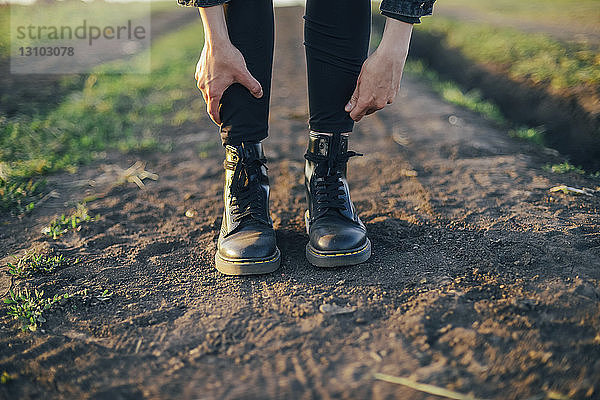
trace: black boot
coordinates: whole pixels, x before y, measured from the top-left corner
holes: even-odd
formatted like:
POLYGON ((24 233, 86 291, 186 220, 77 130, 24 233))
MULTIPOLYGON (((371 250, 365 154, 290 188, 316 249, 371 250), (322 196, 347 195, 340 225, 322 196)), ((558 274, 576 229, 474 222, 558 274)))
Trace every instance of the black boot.
POLYGON ((359 154, 347 150, 349 137, 339 134, 330 135, 311 133, 307 152, 305 156, 305 182, 307 193, 308 209, 305 215, 306 226, 309 237, 309 242, 306 247, 306 257, 311 264, 321 267, 331 267, 357 264, 365 261, 371 256, 371 244, 366 235, 366 228, 360 220, 350 198, 349 189, 346 178, 346 166, 349 158, 359 154))
POLYGON ((268 204, 269 194, 269 184, 266 169, 266 162, 261 143, 243 143, 238 146, 225 145, 226 156, 224 166, 226 171, 224 195, 224 213, 215 258, 216 268, 221 272, 228 275, 245 275, 269 273, 277 269, 280 264, 280 252, 276 245, 276 238, 269 212, 268 204))

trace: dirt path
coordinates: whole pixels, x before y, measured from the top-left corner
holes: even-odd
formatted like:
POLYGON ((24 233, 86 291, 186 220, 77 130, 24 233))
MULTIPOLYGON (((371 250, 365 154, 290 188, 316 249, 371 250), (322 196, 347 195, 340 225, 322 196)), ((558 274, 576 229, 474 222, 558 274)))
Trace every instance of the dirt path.
MULTIPOLYGON (((115 292, 110 301, 74 301, 48 315, 43 332, 21 333, 8 316, 0 315, 0 370, 15 374, 17 379, 0 386, 0 398, 63 398, 128 399, 149 398, 376 398, 424 399, 435 398, 405 387, 373 380, 375 371, 406 377, 485 398, 524 399, 553 391, 579 399, 600 397, 600 198, 548 193, 548 188, 561 183, 589 187, 599 184, 578 176, 558 176, 541 170, 548 160, 475 115, 443 102, 419 82, 405 80, 401 98, 391 107, 358 125, 350 146, 366 156, 350 161, 352 195, 374 245, 372 260, 360 266, 330 270, 315 269, 304 259, 305 234, 301 216, 305 206, 302 177, 307 111, 299 8, 277 9, 278 35, 270 138, 266 144, 272 187, 271 207, 283 259, 281 270, 269 276, 236 279, 220 275, 212 265, 222 206, 222 154, 214 127, 209 124, 170 134, 176 145, 173 152, 147 155, 147 168, 161 177, 142 192, 133 185, 116 187, 89 207, 100 219, 55 242, 42 238, 38 231, 49 218, 40 211, 16 224, 1 227, 0 246, 9 254, 32 247, 49 246, 82 262, 60 270, 52 277, 33 281, 50 293, 86 288, 115 292), (330 316, 319 311, 322 304, 356 307, 354 313, 330 316), (192 218, 184 216, 190 208, 198 213, 192 218), (209 150, 199 159, 198 146, 209 150)), ((119 164, 126 168, 135 158, 120 157, 119 164)), ((88 168, 82 175, 100 175, 100 169, 88 168)), ((9 283, 3 276, 0 288, 5 290, 9 283)))

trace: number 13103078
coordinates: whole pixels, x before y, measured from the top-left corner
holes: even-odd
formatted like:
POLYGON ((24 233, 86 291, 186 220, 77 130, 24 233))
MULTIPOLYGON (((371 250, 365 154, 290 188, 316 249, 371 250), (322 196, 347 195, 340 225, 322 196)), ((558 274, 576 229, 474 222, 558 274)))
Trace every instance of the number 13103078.
POLYGON ((49 56, 56 56, 60 57, 65 56, 75 56, 74 47, 60 46, 45 46, 41 47, 19 47, 18 52, 20 56, 27 57, 33 56, 35 57, 42 56, 40 57, 49 56))

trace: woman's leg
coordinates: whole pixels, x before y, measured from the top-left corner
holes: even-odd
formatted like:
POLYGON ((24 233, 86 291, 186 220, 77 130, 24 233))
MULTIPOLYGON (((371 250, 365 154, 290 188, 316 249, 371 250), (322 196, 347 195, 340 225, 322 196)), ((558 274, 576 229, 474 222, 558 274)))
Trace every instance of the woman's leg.
POLYGON ((371 256, 371 245, 364 225, 361 221, 351 200, 346 175, 346 166, 348 159, 357 154, 348 150, 348 132, 352 131, 353 121, 344 109, 356 86, 358 77, 368 52, 370 25, 370 0, 307 0, 305 20, 305 40, 308 74, 310 118, 310 133, 305 166, 305 182, 307 193, 308 207, 305 218, 309 239, 306 249, 306 256, 309 262, 319 267, 332 267, 357 264, 365 261, 371 256))
POLYGON ((344 108, 354 91, 359 73, 368 53, 371 17, 371 4, 369 0, 307 0, 305 20, 305 45, 307 62, 310 117, 309 123, 311 131, 333 133, 352 132, 353 122, 344 108))
POLYGON ((237 145, 243 142, 258 142, 266 138, 268 134, 268 119, 273 57, 274 31, 273 9, 272 0, 232 0, 224 6, 230 41, 244 56, 249 71, 261 84, 264 94, 260 99, 255 98, 247 89, 240 84, 236 83, 229 87, 222 96, 220 112, 222 122, 221 129, 221 136, 224 144, 237 145))

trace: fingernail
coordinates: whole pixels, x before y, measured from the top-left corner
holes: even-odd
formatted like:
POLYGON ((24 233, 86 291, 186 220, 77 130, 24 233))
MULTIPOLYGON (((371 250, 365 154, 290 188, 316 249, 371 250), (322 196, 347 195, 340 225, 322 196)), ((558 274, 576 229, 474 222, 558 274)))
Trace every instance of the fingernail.
POLYGON ((345 111, 349 112, 350 110, 351 112, 352 106, 351 102, 348 102, 345 107, 345 111))

